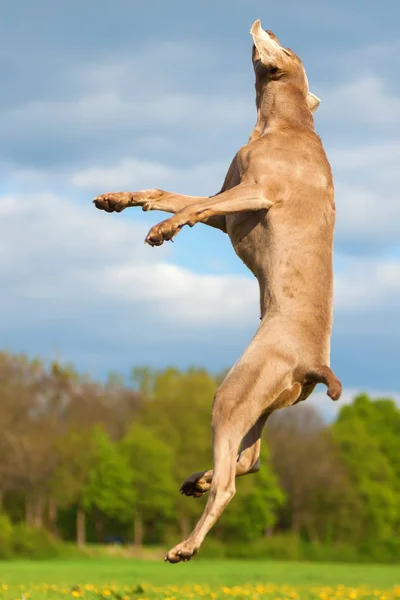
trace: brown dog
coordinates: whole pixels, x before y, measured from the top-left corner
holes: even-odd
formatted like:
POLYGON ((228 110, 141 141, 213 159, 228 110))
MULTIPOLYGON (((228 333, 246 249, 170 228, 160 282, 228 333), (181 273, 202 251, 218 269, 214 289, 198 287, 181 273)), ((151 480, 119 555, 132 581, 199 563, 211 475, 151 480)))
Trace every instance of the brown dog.
POLYGON ((151 245, 159 245, 175 236, 183 226, 203 222, 227 232, 236 252, 257 278, 260 287, 261 323, 253 340, 222 383, 214 399, 212 414, 213 440, 213 470, 193 474, 182 484, 181 493, 198 497, 210 489, 208 501, 202 516, 189 538, 168 552, 166 559, 172 563, 189 560, 197 551, 206 535, 235 493, 235 477, 256 471, 259 467, 260 438, 267 418, 275 410, 306 399, 319 381, 326 384, 330 398, 337 400, 341 393, 341 384, 329 368, 333 281, 332 256, 335 215, 334 194, 331 170, 319 137, 315 132, 312 114, 320 101, 309 92, 306 74, 301 61, 292 51, 282 47, 273 33, 262 29, 259 20, 250 28, 254 43, 252 55, 256 84, 257 123, 246 145, 239 150, 232 162, 220 192, 212 197, 190 197, 153 189, 136 192, 106 193, 94 199, 95 207, 111 212, 120 211, 129 206, 142 206, 144 210, 160 210, 176 214, 151 228, 145 240, 151 245))

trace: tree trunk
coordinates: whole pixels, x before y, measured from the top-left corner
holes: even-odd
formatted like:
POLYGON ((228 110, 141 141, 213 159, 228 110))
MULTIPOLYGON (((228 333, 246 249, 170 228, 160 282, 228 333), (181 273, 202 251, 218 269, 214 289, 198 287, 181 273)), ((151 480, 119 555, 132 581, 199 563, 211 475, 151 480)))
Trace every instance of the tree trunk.
POLYGON ((267 538, 271 538, 273 535, 273 527, 266 527, 264 531, 264 537, 267 538))
POLYGON ((298 535, 299 535, 300 531, 300 521, 297 515, 293 515, 292 525, 291 529, 293 534, 298 535))
POLYGON ((94 510, 94 526, 96 533, 97 544, 98 543, 103 543, 104 541, 104 518, 102 513, 96 508, 94 510))
POLYGON ((139 511, 136 511, 134 519, 134 546, 138 548, 142 546, 143 544, 143 540, 144 532, 143 523, 141 515, 139 511))
POLYGON ((33 506, 31 497, 27 494, 25 497, 25 521, 27 526, 30 527, 33 525, 34 517, 34 508, 33 506))
POLYGON ((306 521, 305 519, 305 529, 307 533, 309 540, 314 544, 318 544, 319 542, 318 535, 315 528, 314 524, 307 519, 306 521))
POLYGON ((302 524, 300 504, 297 499, 295 494, 294 494, 292 510, 292 525, 291 529, 293 534, 298 535, 299 535, 301 528, 301 524, 302 524))
POLYGON ((84 510, 82 506, 78 505, 77 509, 76 520, 76 541, 78 546, 81 547, 85 545, 86 541, 86 515, 84 510))
POLYGON ((40 495, 36 497, 34 504, 33 511, 34 509, 33 520, 33 525, 35 528, 39 528, 43 527, 43 516, 44 502, 43 495, 40 494, 40 495))
POLYGON ((48 519, 49 529, 52 534, 54 537, 58 537, 57 519, 58 517, 58 508, 56 502, 53 498, 49 498, 48 503, 48 519))

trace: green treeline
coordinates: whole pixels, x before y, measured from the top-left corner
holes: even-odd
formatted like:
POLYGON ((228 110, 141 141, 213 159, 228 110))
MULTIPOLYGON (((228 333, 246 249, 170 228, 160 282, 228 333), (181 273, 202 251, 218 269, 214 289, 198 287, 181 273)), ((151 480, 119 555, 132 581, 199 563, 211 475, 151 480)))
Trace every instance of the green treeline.
MULTIPOLYGON (((79 544, 114 542, 137 545, 167 545, 187 536, 203 508, 205 500, 183 497, 178 491, 183 480, 193 472, 211 467, 211 439, 210 416, 213 397, 220 379, 200 369, 156 371, 136 368, 128 385, 118 375, 110 375, 106 383, 100 383, 56 363, 46 367, 39 361, 0 352, 0 556, 6 556, 8 546, 16 552, 30 541, 34 555, 35 540, 44 536, 51 540, 75 541, 79 544)), ((392 399, 371 400, 367 395, 359 395, 351 405, 342 405, 335 423, 327 425, 314 409, 306 404, 278 411, 268 421, 263 442, 260 473, 237 479, 237 494, 211 533, 204 547, 204 552, 237 556, 252 554, 281 558, 343 560, 400 560, 400 411, 392 399)))

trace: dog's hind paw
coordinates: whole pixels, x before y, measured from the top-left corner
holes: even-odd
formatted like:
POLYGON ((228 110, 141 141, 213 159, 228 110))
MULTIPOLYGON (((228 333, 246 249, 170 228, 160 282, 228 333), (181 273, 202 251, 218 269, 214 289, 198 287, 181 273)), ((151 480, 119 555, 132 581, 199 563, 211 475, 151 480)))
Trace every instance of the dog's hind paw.
POLYGON ((170 550, 165 557, 165 562, 176 563, 181 562, 186 562, 190 560, 197 553, 198 549, 194 544, 188 540, 179 544, 170 550))
POLYGON ((200 497, 210 490, 211 485, 212 477, 207 476, 207 472, 198 472, 200 473, 195 473, 188 477, 183 483, 180 489, 180 491, 183 495, 195 497, 200 497))

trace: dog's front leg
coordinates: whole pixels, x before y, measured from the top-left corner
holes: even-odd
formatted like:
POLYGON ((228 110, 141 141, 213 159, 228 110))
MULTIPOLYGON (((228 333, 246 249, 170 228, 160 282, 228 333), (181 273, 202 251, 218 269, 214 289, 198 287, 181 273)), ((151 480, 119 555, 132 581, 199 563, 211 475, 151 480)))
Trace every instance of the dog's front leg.
POLYGON ((264 188, 259 184, 248 184, 244 183, 210 198, 200 198, 199 201, 188 205, 172 217, 159 223, 151 228, 146 238, 146 242, 153 246, 158 246, 167 240, 171 240, 180 230, 184 225, 188 225, 192 226, 196 223, 206 221, 210 219, 238 212, 257 211, 270 208, 273 204, 272 200, 265 196, 264 188))
MULTIPOLYGON (((149 189, 136 192, 109 192, 96 197, 93 202, 98 209, 108 212, 120 212, 129 207, 142 207, 142 211, 157 210, 175 214, 193 205, 210 198, 208 197, 181 195, 158 189, 149 189)), ((225 216, 216 216, 202 220, 203 223, 226 232, 225 216)))

